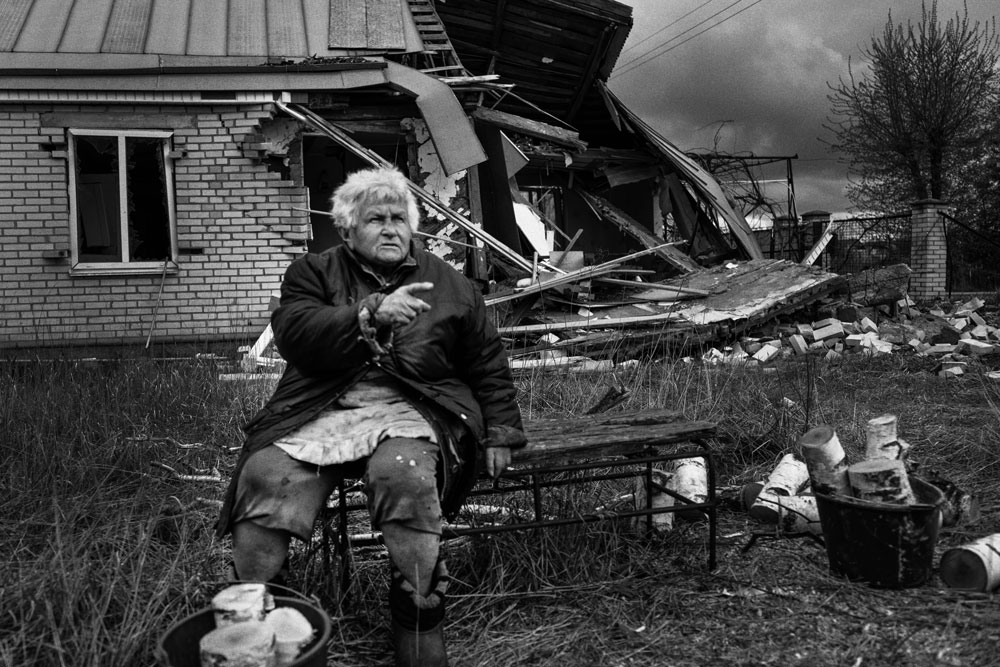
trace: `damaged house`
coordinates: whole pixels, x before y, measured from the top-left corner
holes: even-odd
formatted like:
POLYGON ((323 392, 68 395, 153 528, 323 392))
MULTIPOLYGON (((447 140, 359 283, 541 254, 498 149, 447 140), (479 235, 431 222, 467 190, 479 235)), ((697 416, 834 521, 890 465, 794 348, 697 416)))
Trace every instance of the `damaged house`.
MULTIPOLYGON (((425 214, 419 241, 482 285, 503 326, 532 326, 531 312, 551 296, 577 314, 582 284, 686 279, 688 297, 710 295, 690 277, 728 260, 765 261, 748 226, 713 177, 625 106, 605 85, 632 24, 630 7, 610 0, 303 0, 299 3, 245 0, 0 0, 0 140, 5 145, 0 164, 0 348, 164 342, 255 341, 258 356, 265 345, 270 301, 289 262, 305 251, 321 251, 340 242, 325 211, 328 197, 348 172, 370 165, 393 163, 408 174, 425 214), (635 274, 613 275, 627 264, 635 274)), ((817 276, 805 289, 815 291, 828 277, 817 276)))

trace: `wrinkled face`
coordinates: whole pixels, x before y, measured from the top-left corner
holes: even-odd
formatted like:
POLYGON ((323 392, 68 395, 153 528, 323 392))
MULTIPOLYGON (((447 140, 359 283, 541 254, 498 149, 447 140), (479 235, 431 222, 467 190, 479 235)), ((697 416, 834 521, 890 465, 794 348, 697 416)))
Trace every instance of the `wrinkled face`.
POLYGON ((391 268, 401 263, 408 255, 412 234, 405 205, 393 203, 383 203, 365 206, 361 209, 357 224, 348 231, 344 240, 350 248, 377 268, 391 268))

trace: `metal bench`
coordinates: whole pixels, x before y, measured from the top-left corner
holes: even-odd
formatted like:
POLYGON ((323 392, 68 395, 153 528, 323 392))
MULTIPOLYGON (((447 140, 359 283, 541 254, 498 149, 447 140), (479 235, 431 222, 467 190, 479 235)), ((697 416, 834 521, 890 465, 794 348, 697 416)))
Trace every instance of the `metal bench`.
MULTIPOLYGON (((497 480, 482 479, 470 494, 467 504, 474 498, 519 493, 530 494, 532 519, 471 526, 447 526, 443 539, 519 530, 536 530, 572 524, 645 517, 647 529, 652 530, 654 514, 697 510, 703 512, 708 522, 708 569, 716 568, 717 502, 715 490, 715 462, 708 441, 716 434, 716 424, 704 421, 688 421, 679 414, 666 409, 609 415, 591 415, 562 419, 539 419, 526 422, 527 447, 513 451, 511 467, 497 480), (645 507, 610 512, 592 511, 565 516, 546 516, 545 490, 563 486, 629 478, 645 478, 645 507), (657 464, 685 458, 702 458, 707 474, 707 499, 703 502, 696 502, 656 483, 653 472, 657 464), (674 497, 673 506, 653 507, 651 489, 674 497)), ((345 482, 322 519, 325 551, 335 539, 343 563, 348 563, 350 547, 378 543, 378 536, 352 537, 349 532, 349 514, 366 508, 362 502, 350 502, 345 482)), ((342 569, 344 584, 348 583, 350 570, 346 565, 342 569)))

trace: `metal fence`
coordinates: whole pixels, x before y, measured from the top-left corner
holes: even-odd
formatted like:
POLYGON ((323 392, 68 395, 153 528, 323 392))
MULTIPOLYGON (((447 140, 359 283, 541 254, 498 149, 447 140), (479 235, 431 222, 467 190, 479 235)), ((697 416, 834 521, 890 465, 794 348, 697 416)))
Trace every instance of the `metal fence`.
MULTIPOLYGON (((913 245, 911 217, 909 213, 835 219, 832 238, 816 262, 826 270, 845 275, 902 263, 912 266, 911 249, 913 245)), ((976 228, 955 217, 942 213, 941 225, 945 225, 948 263, 947 274, 947 292, 1000 292, 1000 229, 995 232, 976 228)), ((800 262, 823 232, 825 223, 810 229, 800 223, 781 219, 768 229, 755 230, 756 237, 765 257, 800 262)))
POLYGON ((964 221, 942 212, 943 223, 945 225, 948 257, 947 276, 947 288, 949 292, 1000 292, 1000 237, 999 231, 973 227, 964 221))
MULTIPOLYGON (((910 263, 910 218, 909 214, 889 215, 851 218, 834 220, 834 234, 816 263, 831 272, 846 274, 898 263, 910 263)), ((811 230, 800 224, 788 225, 785 220, 769 229, 756 231, 758 243, 767 258, 801 261, 824 231, 825 225, 818 224, 811 230)))
POLYGON ((820 260, 824 268, 839 274, 850 274, 900 263, 910 263, 911 243, 911 226, 909 213, 892 215, 848 218, 835 221, 835 232, 820 260))

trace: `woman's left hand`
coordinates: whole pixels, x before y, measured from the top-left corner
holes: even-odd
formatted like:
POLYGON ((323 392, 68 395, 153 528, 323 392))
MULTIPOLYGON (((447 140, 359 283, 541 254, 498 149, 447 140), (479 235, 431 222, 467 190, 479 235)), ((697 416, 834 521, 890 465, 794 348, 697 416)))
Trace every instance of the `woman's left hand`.
POLYGON ((511 451, 509 447, 486 447, 486 467, 488 475, 493 479, 498 478, 501 473, 508 467, 511 461, 511 451))

